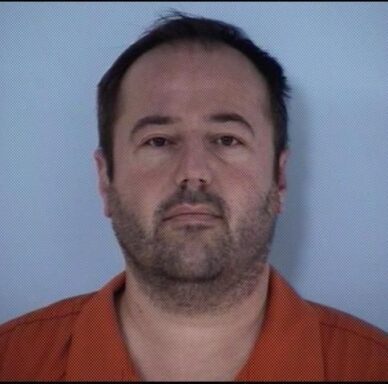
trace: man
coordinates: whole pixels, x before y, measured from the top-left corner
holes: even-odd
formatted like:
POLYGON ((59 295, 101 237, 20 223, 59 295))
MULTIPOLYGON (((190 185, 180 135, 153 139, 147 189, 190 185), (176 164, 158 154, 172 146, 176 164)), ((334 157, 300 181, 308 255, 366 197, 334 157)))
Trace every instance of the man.
POLYGON ((287 159, 287 114, 285 104, 288 88, 282 69, 275 59, 255 46, 239 29, 217 21, 176 14, 162 20, 122 54, 100 81, 98 93, 100 147, 95 153, 105 214, 110 220, 125 257, 127 269, 98 292, 65 300, 7 323, 0 328, 0 379, 7 380, 245 380, 388 380, 388 345, 385 333, 349 315, 302 299, 267 262, 277 216, 283 208, 286 189, 285 171, 287 159))

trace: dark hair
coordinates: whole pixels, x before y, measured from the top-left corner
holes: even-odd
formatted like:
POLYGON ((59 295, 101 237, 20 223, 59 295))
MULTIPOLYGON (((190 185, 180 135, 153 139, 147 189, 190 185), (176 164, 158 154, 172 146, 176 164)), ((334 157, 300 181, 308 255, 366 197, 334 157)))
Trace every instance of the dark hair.
POLYGON ((102 150, 107 162, 107 171, 109 179, 113 179, 113 127, 116 116, 116 109, 121 81, 128 68, 143 54, 162 44, 180 42, 178 41, 196 42, 204 45, 222 43, 234 48, 243 54, 250 60, 265 79, 269 90, 271 113, 274 125, 275 173, 277 178, 278 172, 277 162, 282 151, 287 148, 288 142, 287 123, 288 119, 285 100, 288 96, 289 88, 281 66, 275 59, 255 45, 242 30, 232 25, 216 20, 200 17, 191 16, 173 10, 169 15, 160 17, 151 28, 144 33, 141 38, 131 45, 121 54, 102 78, 98 85, 98 115, 99 145, 102 150))

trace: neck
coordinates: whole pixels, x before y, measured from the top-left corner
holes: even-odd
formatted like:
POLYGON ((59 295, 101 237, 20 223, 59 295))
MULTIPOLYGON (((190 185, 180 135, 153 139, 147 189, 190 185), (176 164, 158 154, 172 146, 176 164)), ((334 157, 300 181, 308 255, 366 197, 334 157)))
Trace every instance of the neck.
MULTIPOLYGON (((230 358, 230 351, 233 351, 234 355, 245 361, 259 333, 264 314, 269 278, 269 267, 267 263, 263 269, 255 290, 248 297, 232 306, 225 312, 185 316, 164 311, 153 304, 140 288, 129 269, 127 269, 127 281, 125 290, 117 303, 120 321, 129 351, 135 362, 135 366, 142 367, 142 356, 152 356, 153 352, 160 357, 160 352, 169 360, 168 354, 176 356, 169 361, 175 361, 189 349, 188 363, 192 365, 197 350, 202 360, 205 355, 211 360, 213 356, 222 356, 223 351, 229 351, 229 355, 223 356, 224 360, 230 358), (235 349, 242 348, 241 354, 235 349)), ((139 369, 145 375, 144 369, 139 369)))
POLYGON ((185 315, 181 313, 174 313, 169 311, 165 311, 158 306, 154 305, 150 298, 145 294, 134 277, 129 268, 127 268, 126 288, 121 298, 120 303, 121 310, 119 315, 124 316, 124 320, 142 328, 146 327, 148 331, 154 329, 163 333, 176 330, 178 328, 196 328, 205 329, 209 327, 213 329, 240 326, 256 321, 263 309, 267 294, 269 275, 269 267, 267 263, 263 269, 253 292, 247 297, 234 305, 229 307, 227 311, 185 315), (244 316, 240 316, 243 312, 244 316))

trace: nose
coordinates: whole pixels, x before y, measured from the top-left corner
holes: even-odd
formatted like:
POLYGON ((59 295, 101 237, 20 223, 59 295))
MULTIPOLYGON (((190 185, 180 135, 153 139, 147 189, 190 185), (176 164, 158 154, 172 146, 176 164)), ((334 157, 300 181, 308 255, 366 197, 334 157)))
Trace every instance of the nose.
POLYGON ((208 162, 208 154, 202 143, 194 142, 193 143, 185 145, 180 156, 176 174, 176 183, 179 188, 197 190, 203 188, 212 182, 212 174, 208 162))

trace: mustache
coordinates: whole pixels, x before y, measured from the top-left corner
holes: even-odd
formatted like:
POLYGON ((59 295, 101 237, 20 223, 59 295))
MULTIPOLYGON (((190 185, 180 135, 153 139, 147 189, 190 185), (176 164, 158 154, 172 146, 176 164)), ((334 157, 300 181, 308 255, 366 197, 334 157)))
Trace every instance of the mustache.
POLYGON ((220 216, 224 217, 226 212, 226 204, 225 200, 218 196, 210 192, 206 192, 201 190, 192 190, 187 189, 183 190, 180 190, 175 193, 164 201, 160 205, 156 212, 156 216, 159 222, 162 217, 163 217, 164 213, 178 205, 185 204, 189 204, 193 205, 198 204, 205 204, 212 207, 220 216))

